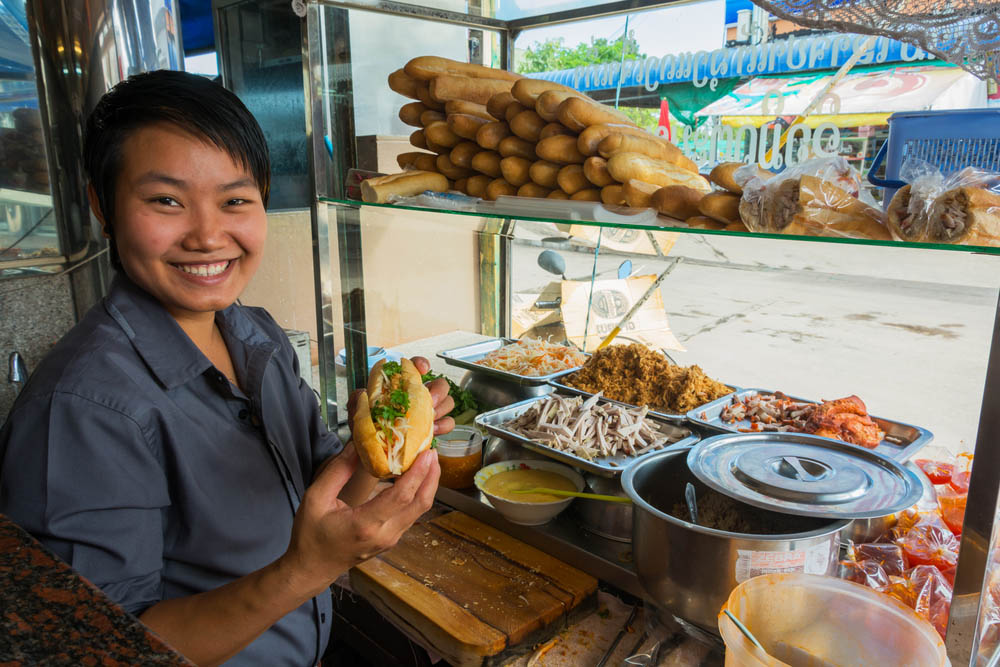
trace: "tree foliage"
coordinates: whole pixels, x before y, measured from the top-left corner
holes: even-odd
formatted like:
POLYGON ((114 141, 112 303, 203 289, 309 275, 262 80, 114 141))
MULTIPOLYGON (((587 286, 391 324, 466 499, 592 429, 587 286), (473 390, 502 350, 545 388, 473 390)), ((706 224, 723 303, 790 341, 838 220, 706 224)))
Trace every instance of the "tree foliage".
MULTIPOLYGON (((517 64, 517 71, 523 74, 575 68, 579 66, 620 61, 622 57, 622 49, 623 37, 610 41, 606 38, 592 38, 590 43, 581 43, 572 48, 565 45, 562 37, 534 43, 525 51, 517 64)), ((646 54, 640 53, 634 33, 630 31, 624 42, 625 58, 630 60, 646 58, 646 54)))

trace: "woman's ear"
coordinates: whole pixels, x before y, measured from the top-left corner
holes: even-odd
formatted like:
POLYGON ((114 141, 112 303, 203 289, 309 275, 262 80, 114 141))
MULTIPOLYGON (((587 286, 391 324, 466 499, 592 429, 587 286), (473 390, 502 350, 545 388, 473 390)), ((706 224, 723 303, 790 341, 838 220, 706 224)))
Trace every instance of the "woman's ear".
POLYGON ((101 210, 98 197, 94 188, 93 184, 88 184, 87 192, 91 211, 101 224, 103 234, 105 238, 112 238, 108 231, 106 220, 101 210))

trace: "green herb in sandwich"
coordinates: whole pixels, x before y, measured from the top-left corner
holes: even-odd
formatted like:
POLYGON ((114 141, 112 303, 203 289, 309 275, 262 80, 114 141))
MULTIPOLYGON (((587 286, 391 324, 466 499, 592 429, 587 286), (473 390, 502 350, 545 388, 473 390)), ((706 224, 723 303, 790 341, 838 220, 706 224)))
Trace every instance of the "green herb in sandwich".
POLYGON ((453 399, 455 403, 455 408, 447 415, 454 418, 456 424, 471 424, 475 416, 480 410, 478 402, 470 392, 461 388, 449 378, 442 375, 438 375, 431 371, 423 375, 421 379, 423 383, 432 381, 441 377, 445 378, 449 386, 449 394, 453 399))

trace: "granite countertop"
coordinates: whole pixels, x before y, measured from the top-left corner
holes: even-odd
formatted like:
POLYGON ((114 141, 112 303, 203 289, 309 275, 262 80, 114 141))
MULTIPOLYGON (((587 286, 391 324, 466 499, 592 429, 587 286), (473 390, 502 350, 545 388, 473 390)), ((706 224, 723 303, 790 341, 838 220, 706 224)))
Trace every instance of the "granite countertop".
POLYGON ((188 666, 193 665, 152 633, 133 616, 114 603, 98 589, 80 576, 4 515, 0 514, 0 647, 0 665, 64 664, 69 665, 123 665, 146 664, 188 666))

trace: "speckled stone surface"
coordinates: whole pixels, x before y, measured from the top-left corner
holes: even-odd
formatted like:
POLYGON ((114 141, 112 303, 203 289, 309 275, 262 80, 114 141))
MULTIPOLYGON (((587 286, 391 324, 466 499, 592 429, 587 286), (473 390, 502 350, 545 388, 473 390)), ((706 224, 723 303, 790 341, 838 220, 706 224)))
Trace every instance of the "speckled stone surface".
POLYGON ((103 666, 154 665, 188 666, 193 665, 150 632, 140 623, 0 513, 0 667, 38 665, 99 665, 103 666))

